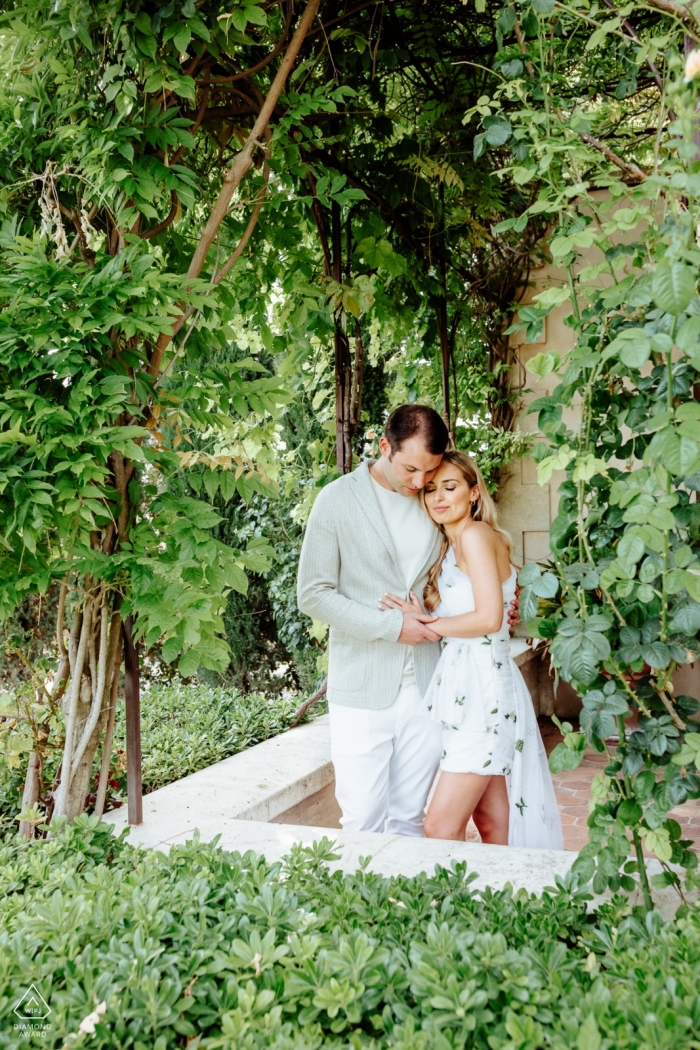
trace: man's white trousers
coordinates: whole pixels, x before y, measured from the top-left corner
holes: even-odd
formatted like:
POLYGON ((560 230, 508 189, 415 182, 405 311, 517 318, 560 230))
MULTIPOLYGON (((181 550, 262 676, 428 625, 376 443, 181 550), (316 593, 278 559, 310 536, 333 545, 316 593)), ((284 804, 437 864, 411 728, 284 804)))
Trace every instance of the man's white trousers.
POLYGON ((345 830, 382 832, 412 836, 423 836, 424 807, 442 754, 442 726, 422 711, 421 697, 417 684, 413 683, 400 688, 391 706, 380 710, 353 708, 330 703, 331 754, 336 780, 335 794, 343 815, 340 822, 345 830))

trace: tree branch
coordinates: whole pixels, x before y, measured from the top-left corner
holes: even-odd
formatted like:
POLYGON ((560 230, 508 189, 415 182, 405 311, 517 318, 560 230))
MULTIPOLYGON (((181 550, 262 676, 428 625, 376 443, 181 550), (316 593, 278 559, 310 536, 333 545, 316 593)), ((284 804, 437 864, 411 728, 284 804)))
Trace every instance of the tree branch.
POLYGON ((210 81, 211 84, 218 85, 232 82, 243 79, 246 79, 265 68, 281 50, 289 33, 293 12, 293 0, 289 0, 284 30, 279 40, 272 51, 263 59, 253 66, 246 70, 241 71, 226 77, 218 77, 210 81))
POLYGON ((155 226, 145 232, 141 235, 143 239, 148 239, 157 235, 170 226, 177 216, 179 208, 179 202, 176 190, 171 190, 171 208, 167 217, 155 226))
MULTIPOLYGON (((304 40, 316 15, 320 0, 308 0, 307 4, 259 114, 245 144, 224 176, 223 185, 199 240, 188 269, 188 277, 195 278, 199 276, 220 226, 226 215, 232 198, 243 178, 252 165, 254 152, 261 144, 261 140, 304 40)), ((149 373, 154 377, 159 374, 164 353, 175 332, 161 334, 154 348, 149 367, 149 373)))
POLYGON ((307 177, 312 193, 312 211, 318 232, 324 259, 324 270, 325 276, 330 277, 331 273, 331 256, 322 208, 316 193, 316 183, 313 175, 309 170, 307 177))
POLYGON ((693 28, 697 28, 698 23, 695 17, 689 9, 685 5, 677 3, 673 0, 644 0, 648 6, 653 8, 678 19, 685 24, 693 28))
POLYGON ((264 181, 258 193, 255 204, 248 223, 236 247, 218 273, 212 280, 212 284, 218 284, 225 277, 241 256, 251 237, 258 220, 267 190, 269 182, 270 172, 269 166, 266 160, 263 167, 263 173, 264 181))
POLYGON ((636 164, 625 161, 616 154, 600 140, 589 134, 584 132, 577 132, 582 140, 604 155, 610 162, 616 166, 628 177, 628 181, 638 183, 646 180, 647 176, 636 164))

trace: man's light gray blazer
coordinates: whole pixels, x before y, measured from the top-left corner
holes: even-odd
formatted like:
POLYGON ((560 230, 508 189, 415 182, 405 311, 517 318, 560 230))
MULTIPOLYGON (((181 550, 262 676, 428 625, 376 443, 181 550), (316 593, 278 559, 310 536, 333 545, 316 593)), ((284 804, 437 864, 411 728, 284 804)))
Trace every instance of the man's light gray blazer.
MULTIPOLYGON (((299 609, 317 621, 330 625, 328 692, 329 702, 351 707, 375 709, 390 707, 399 688, 407 646, 396 643, 402 629, 402 614, 397 610, 382 612, 378 606, 380 596, 387 591, 408 597, 395 551, 377 499, 366 461, 350 474, 336 480, 321 491, 312 509, 300 557, 297 593, 299 609)), ((420 692, 425 693, 440 653, 439 643, 422 643, 414 647, 414 668, 420 692)), ((410 589, 421 598, 429 569, 439 555, 441 537, 436 527, 432 542, 425 550, 421 569, 410 589)))

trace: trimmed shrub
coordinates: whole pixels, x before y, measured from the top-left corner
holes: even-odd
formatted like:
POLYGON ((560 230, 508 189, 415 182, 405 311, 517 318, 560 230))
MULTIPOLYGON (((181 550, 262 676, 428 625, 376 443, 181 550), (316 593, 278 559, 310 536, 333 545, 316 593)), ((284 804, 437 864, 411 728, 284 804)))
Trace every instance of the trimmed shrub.
POLYGON ((351 876, 330 872, 331 843, 295 848, 283 862, 271 865, 252 853, 232 853, 195 841, 172 849, 169 855, 135 850, 93 817, 83 816, 48 842, 7 842, 0 851, 0 1046, 23 1042, 13 1007, 32 982, 51 1008, 42 1045, 165 1050, 170 1047, 293 1050, 394 1048, 398 1050, 538 1050, 695 1049, 700 1028, 700 910, 691 907, 665 926, 657 913, 630 912, 626 901, 615 899, 596 914, 586 913, 587 896, 572 875, 538 897, 510 890, 474 892, 464 863, 412 878, 385 878, 361 869, 351 876))
MULTIPOLYGON (((257 693, 243 695, 234 688, 186 685, 180 681, 167 686, 151 686, 142 696, 142 740, 144 792, 148 793, 287 730, 302 698, 296 696, 271 698, 257 693)), ((115 731, 116 772, 121 773, 121 758, 125 752, 125 731, 124 708, 121 704, 115 731)), ((320 712, 313 709, 310 713, 311 717, 320 712)), ((125 792, 126 785, 124 769, 123 786, 125 792)))

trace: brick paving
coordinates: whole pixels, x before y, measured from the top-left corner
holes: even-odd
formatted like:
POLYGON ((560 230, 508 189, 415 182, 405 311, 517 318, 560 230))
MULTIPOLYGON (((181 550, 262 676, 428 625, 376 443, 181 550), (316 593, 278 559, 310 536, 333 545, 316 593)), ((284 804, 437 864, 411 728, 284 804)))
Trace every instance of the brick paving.
MULTIPOLYGON (((565 771, 553 777, 555 790, 561 813, 564 836, 564 846, 566 850, 578 852, 588 841, 588 820, 591 784, 595 774, 602 771, 608 760, 606 755, 588 749, 580 766, 575 771, 565 771)), ((700 800, 689 800, 669 813, 681 825, 683 838, 694 840, 696 852, 700 852, 700 800)), ((562 738, 557 727, 546 718, 540 718, 540 728, 548 755, 562 738)), ((479 834, 471 821, 466 834, 467 840, 479 840, 479 834)))
MULTIPOLYGON (((565 771, 553 777, 555 790, 561 813, 565 850, 579 851, 588 842, 587 825, 591 784, 595 775, 603 770, 608 761, 607 756, 588 749, 580 766, 575 771, 565 771)), ((696 849, 700 853, 700 800, 690 800, 673 810, 669 814, 681 825, 683 838, 692 839, 696 844, 696 849)), ((547 718, 541 718, 540 728, 548 755, 562 739, 558 729, 547 718)))

